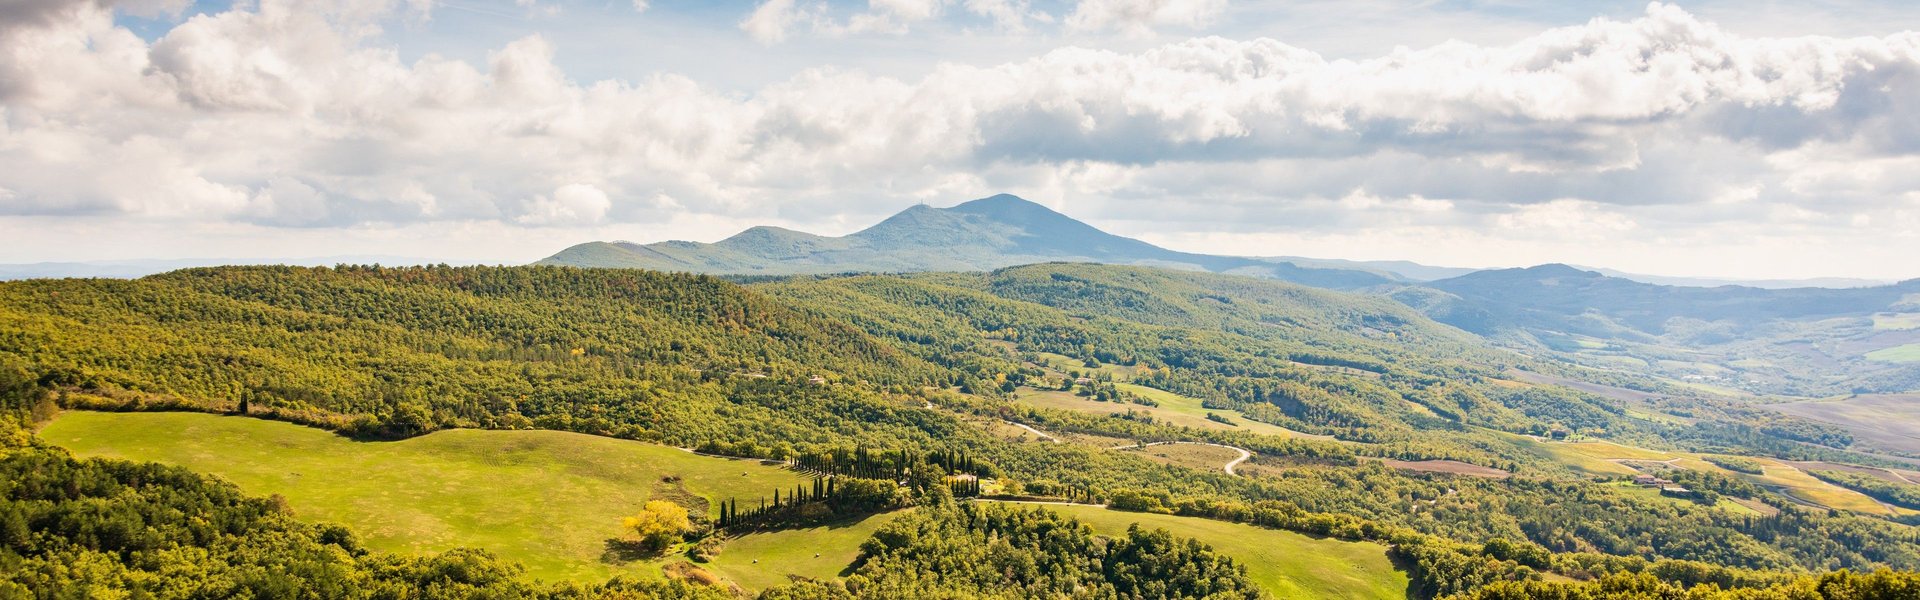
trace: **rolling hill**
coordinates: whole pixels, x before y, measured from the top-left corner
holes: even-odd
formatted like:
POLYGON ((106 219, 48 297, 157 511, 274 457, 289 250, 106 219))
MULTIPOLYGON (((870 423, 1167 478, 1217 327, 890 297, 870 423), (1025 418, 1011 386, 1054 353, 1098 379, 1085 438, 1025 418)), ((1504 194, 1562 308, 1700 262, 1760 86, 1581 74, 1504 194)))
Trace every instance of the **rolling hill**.
MULTIPOLYGON (((881 454, 912 466, 896 497, 942 514, 907 522, 973 538, 1053 524, 1033 516, 963 524, 939 493, 959 469, 922 456, 978 458, 977 476, 1014 495, 1179 515, 1180 536, 1240 535, 1227 522, 1388 547, 1407 577, 1353 566, 1354 581, 1300 585, 1344 597, 1409 588, 1434 597, 1545 571, 1569 577, 1642 570, 1672 559, 1771 572, 1920 566, 1909 528, 1875 512, 1796 509, 1792 499, 1740 480, 1688 478, 1687 486, 1780 511, 1766 522, 1711 502, 1619 493, 1618 482, 1594 482, 1544 437, 1556 431, 1672 452, 1776 456, 1779 460, 1887 462, 1842 451, 1852 440, 1839 431, 1745 405, 1708 401, 1633 374, 1577 370, 1503 351, 1387 298, 1251 277, 1126 265, 1045 263, 974 272, 760 278, 743 285, 704 275, 554 267, 236 267, 188 270, 134 280, 42 280, 0 283, 0 419, 49 428, 0 433, 0 444, 56 444, 90 456, 162 460, 224 475, 250 492, 285 495, 236 508, 271 518, 261 535, 298 534, 344 550, 363 547, 329 528, 293 528, 294 517, 349 521, 368 555, 322 550, 312 556, 355 568, 480 558, 451 547, 475 545, 539 576, 585 582, 619 569, 590 562, 606 528, 549 548, 490 517, 549 522, 548 508, 604 525, 616 513, 597 503, 566 505, 540 498, 566 472, 592 472, 622 506, 676 489, 711 500, 784 478, 657 445, 776 460, 881 454), (251 443, 186 424, 84 428, 60 409, 223 411, 321 425, 348 437, 229 417, 190 415, 172 418, 280 431, 251 443), (1233 473, 1213 461, 1114 449, 1128 440, 1226 444, 1257 455, 1233 473), (1514 376, 1522 370, 1638 387, 1650 398, 1616 400, 1514 376), (1512 474, 1498 479, 1401 470, 1390 465, 1446 460, 1512 474), (408 512, 350 507, 354 491, 437 507, 408 512), (1057 443, 1000 433, 1014 422, 1069 438, 1057 443), (541 447, 579 458, 591 446, 587 463, 533 459, 541 447), (186 437, 138 451, 114 447, 182 432, 186 437), (518 496, 481 489, 503 481, 531 485, 518 496), (472 510, 504 499, 513 509, 472 510), (408 468, 434 477, 393 477, 408 468)), ((47 481, 1 493, 0 520, 7 550, 33 558, 31 573, 54 573, 84 552, 117 552, 144 517, 102 520, 110 537, 54 516, 111 497, 140 501, 115 490, 152 480, 143 466, 0 448, 0 467, 47 481)), ((918 585, 915 578, 970 573, 972 565, 875 558, 846 573, 849 542, 863 537, 908 554, 933 550, 952 535, 920 536, 893 521, 873 531, 828 531, 835 547, 735 546, 706 573, 774 586, 788 573, 835 579, 823 585, 918 585)), ((1138 537, 1136 549, 1168 549, 1209 565, 1213 551, 1166 538, 1138 537)), ((968 546, 1023 557, 1080 556, 1044 545, 1007 548, 968 546)), ((216 555, 238 573, 265 555, 240 548, 216 555)), ((130 570, 164 564, 140 555, 101 554, 130 570)), ((1248 570, 1253 581, 1281 581, 1285 570, 1248 570)), ((1613 478, 1656 467, 1609 463, 1613 478)), ((1091 523, 1115 541, 1125 522, 1091 523)), ((1084 531, 1068 537, 1044 543, 1092 544, 1084 531)), ((1886 332, 1909 331, 1902 319, 1885 319, 1886 332)), ((1003 572, 977 572, 995 585, 1003 572)))
POLYGON ((1016 265, 1046 262, 1080 262, 1157 266, 1264 277, 1335 289, 1355 289, 1394 282, 1398 278, 1380 271, 1308 267, 1281 260, 1195 254, 1166 249, 1142 241, 1114 235, 1027 200, 1004 194, 943 208, 916 205, 866 229, 841 237, 826 237, 774 227, 755 227, 715 243, 671 241, 648 244, 593 242, 572 246, 537 264, 725 274, 787 275, 863 272, 983 271, 1016 265))
POLYGON ((1554 352, 1559 357, 1597 368, 1646 372, 1728 393, 1767 393, 1814 397, 1857 392, 1903 392, 1920 385, 1920 367, 1882 358, 1920 340, 1920 333, 1902 325, 1920 312, 1920 280, 1871 287, 1770 289, 1735 285, 1708 287, 1651 284, 1556 263, 1521 269, 1490 270, 1389 290, 1388 295, 1436 320, 1517 347, 1554 352))
POLYGON ((1490 323, 1457 323, 1464 328, 1486 334, 1500 326, 1536 327, 1600 336, 1665 334, 1671 320, 1725 321, 1743 327, 1780 319, 1798 319, 1870 314, 1908 307, 1919 308, 1920 279, 1887 286, 1838 289, 1824 288, 1768 289, 1741 286, 1687 287, 1650 284, 1557 264, 1518 269, 1487 270, 1423 284, 1457 297, 1495 317, 1490 323))

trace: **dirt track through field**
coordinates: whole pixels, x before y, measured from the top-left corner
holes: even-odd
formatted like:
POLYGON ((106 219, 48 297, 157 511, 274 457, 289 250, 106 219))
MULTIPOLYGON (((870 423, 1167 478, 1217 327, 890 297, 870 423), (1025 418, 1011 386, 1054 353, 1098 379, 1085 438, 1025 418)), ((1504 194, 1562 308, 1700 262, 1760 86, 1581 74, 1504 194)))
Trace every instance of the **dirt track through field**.
POLYGON ((1253 454, 1245 449, 1228 445, 1213 443, 1177 441, 1165 441, 1142 444, 1131 444, 1114 446, 1109 449, 1122 450, 1170 444, 1184 444, 1217 447, 1232 450, 1238 452, 1239 456, 1224 465, 1223 469, 1228 475, 1241 476, 1235 471, 1236 467, 1252 458, 1253 454))

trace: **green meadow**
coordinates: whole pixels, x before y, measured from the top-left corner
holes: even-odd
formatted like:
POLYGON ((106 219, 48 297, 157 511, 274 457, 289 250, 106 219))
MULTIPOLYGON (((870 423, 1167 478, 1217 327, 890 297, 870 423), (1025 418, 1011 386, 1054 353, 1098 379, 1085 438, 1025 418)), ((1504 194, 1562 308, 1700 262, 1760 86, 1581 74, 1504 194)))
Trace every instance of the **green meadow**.
POLYGON ((830 579, 844 573, 859 555, 859 546, 878 528, 902 513, 894 512, 859 519, 806 528, 751 533, 728 540, 719 556, 703 567, 749 590, 759 590, 787 583, 795 576, 816 579, 830 579))
MULTIPOLYGON (((69 411, 45 426, 40 436, 81 456, 157 461, 219 476, 256 495, 281 494, 300 518, 348 525, 372 549, 408 553, 441 551, 457 547, 480 547, 527 566, 531 575, 545 579, 597 582, 614 575, 658 577, 664 564, 686 560, 678 554, 648 561, 619 561, 608 552, 607 541, 622 536, 618 520, 658 494, 691 495, 712 501, 735 496, 749 502, 777 486, 786 489, 807 480, 795 472, 753 461, 706 457, 666 446, 563 432, 450 430, 396 442, 358 442, 313 428, 252 418, 195 413, 118 413, 69 411)), ((1197 538, 1247 565, 1254 580, 1280 598, 1405 598, 1407 576, 1390 565, 1383 546, 1314 538, 1295 533, 1205 519, 1110 511, 1096 506, 1049 506, 1080 519, 1102 534, 1119 535, 1134 522, 1197 538)), ((715 560, 700 566, 751 591, 802 578, 830 578, 842 574, 857 557, 860 543, 899 512, 809 528, 748 534, 728 540, 715 560)))
POLYGON ((1072 516, 1104 535, 1123 535, 1131 524, 1167 530, 1177 535, 1193 537, 1246 566, 1250 578, 1274 597, 1316 599, 1408 598, 1408 574, 1395 568, 1388 557, 1385 545, 1317 538, 1297 533, 1209 519, 1107 510, 1103 507, 1082 505, 1046 505, 1050 509, 1072 516))
POLYGON ((1282 437, 1302 437, 1332 439, 1326 436, 1316 436, 1249 419, 1238 411, 1206 409, 1201 400, 1135 384, 1115 383, 1117 389, 1137 394, 1157 402, 1159 406, 1150 406, 1121 402, 1100 402, 1068 392, 1022 388, 1017 395, 1019 401, 1040 407, 1100 414, 1124 413, 1130 410, 1150 415, 1160 422, 1178 426, 1231 431, 1240 431, 1282 437), (1223 424, 1206 418, 1207 413, 1217 413, 1231 420, 1234 424, 1223 424))
POLYGON ((1873 361, 1892 363, 1907 363, 1920 362, 1920 343, 1915 343, 1881 349, 1866 353, 1866 358, 1873 361))
MULTIPOLYGON (((706 457, 665 446, 565 432, 448 430, 398 442, 358 442, 318 429, 252 418, 194 413, 112 413, 67 411, 40 431, 42 438, 82 456, 163 462, 217 475, 256 495, 282 494, 297 515, 306 520, 341 523, 353 529, 370 549, 410 553, 476 546, 528 566, 530 574, 544 579, 598 582, 616 574, 659 577, 659 562, 622 562, 609 558, 607 541, 621 535, 620 520, 657 494, 692 495, 713 501, 736 496, 746 504, 777 487, 787 489, 810 480, 790 470, 753 461, 706 457)), ((746 578, 752 570, 735 570, 746 578)))

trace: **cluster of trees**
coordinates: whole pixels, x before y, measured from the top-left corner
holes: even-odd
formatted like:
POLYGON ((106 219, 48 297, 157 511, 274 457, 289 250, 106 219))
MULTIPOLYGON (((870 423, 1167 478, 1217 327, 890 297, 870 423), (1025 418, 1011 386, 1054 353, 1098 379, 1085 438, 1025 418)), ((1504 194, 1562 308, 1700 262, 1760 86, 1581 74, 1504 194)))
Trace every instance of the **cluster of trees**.
POLYGON ((675 503, 661 500, 652 500, 645 503, 642 510, 635 515, 623 519, 622 528, 632 532, 636 537, 642 550, 650 553, 657 552, 678 541, 695 529, 687 508, 675 503))
POLYGON ((1166 531, 1132 528, 1124 535, 1096 536, 1088 526, 1049 510, 992 503, 947 504, 926 507, 886 524, 862 545, 858 568, 842 582, 811 582, 763 593, 762 598, 899 598, 940 597, 998 599, 1051 598, 1261 598, 1263 593, 1246 577, 1244 568, 1193 539, 1176 537, 1166 531))
POLYGON ((1637 600, 1649 598, 1668 598, 1692 600, 1889 600, 1920 597, 1920 573, 1882 570, 1869 573, 1857 573, 1843 570, 1819 575, 1804 575, 1766 587, 1725 589, 1712 584, 1690 586, 1670 581, 1648 573, 1610 575, 1594 581, 1577 583, 1532 581, 1494 583, 1471 592, 1453 596, 1451 600, 1637 600))
POLYGON ((960 498, 968 498, 981 496, 982 482, 978 477, 954 477, 945 482, 953 496, 960 498))
POLYGON ((1719 467, 1732 471, 1756 475, 1765 473, 1763 465, 1757 461, 1748 458, 1733 456, 1708 456, 1704 459, 1719 467))
MULTIPOLYGON (((930 467, 939 469, 942 473, 986 475, 993 472, 991 466, 978 460, 964 450, 935 449, 921 453, 906 449, 870 449, 864 445, 851 448, 841 447, 818 448, 797 452, 788 457, 769 457, 787 459, 801 469, 827 476, 841 476, 870 479, 902 480, 917 470, 930 467)), ((741 448, 731 447, 719 442, 709 442, 698 449, 703 452, 733 456, 765 457, 741 453, 741 448)))
POLYGON ((721 502, 714 522, 719 528, 735 530, 797 525, 861 514, 868 514, 899 507, 907 498, 895 481, 834 476, 814 478, 810 486, 797 486, 783 494, 778 488, 772 491, 770 504, 766 496, 743 511, 737 498, 721 502))

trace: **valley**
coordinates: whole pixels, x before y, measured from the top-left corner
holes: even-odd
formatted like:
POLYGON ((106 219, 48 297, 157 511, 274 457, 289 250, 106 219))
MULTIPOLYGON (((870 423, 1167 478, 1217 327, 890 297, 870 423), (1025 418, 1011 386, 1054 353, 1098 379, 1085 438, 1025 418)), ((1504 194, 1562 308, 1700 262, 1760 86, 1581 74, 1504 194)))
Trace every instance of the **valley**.
POLYGON ((223 0, 0 0, 0 600, 1920 600, 1920 47, 1920 1, 1096 0, 223 0))
MULTIPOLYGON (((151 461, 188 467, 231 481, 250 493, 284 498, 295 515, 351 526, 372 549, 407 554, 425 554, 460 547, 480 548, 526 565, 535 578, 591 583, 614 576, 666 578, 663 568, 686 559, 672 556, 639 560, 615 558, 606 542, 620 538, 618 519, 649 499, 667 498, 699 508, 727 498, 753 497, 806 480, 807 476, 781 464, 703 456, 655 445, 562 432, 448 430, 400 442, 356 442, 313 428, 250 418, 193 413, 112 413, 69 411, 40 429, 40 437, 82 456, 151 461)), ((1101 506, 1035 504, 1077 518, 1105 534, 1120 534, 1133 523, 1192 536, 1249 565, 1255 582, 1277 598, 1403 598, 1408 579, 1388 561, 1383 545, 1311 538, 1295 533, 1188 517, 1115 512, 1101 506)), ((711 562, 694 564, 745 590, 756 591, 788 583, 794 576, 828 580, 852 568, 864 540, 899 514, 890 512, 807 527, 748 533, 728 539, 711 562)))
MULTIPOLYGON (((1920 568, 1907 493, 1918 488, 1859 426, 1902 419, 1898 397, 1818 404, 1722 393, 1649 372, 1606 370, 1516 352, 1381 296, 1317 289, 1270 279, 1132 266, 1050 263, 976 272, 774 277, 736 283, 701 275, 561 267, 244 267, 186 270, 137 280, 37 280, 0 284, 0 337, 23 351, 0 357, 0 385, 31 439, 69 450, 97 469, 114 459, 174 464, 234 485, 283 520, 256 530, 358 548, 353 569, 377 569, 378 561, 491 561, 517 585, 637 585, 670 598, 892 589, 934 576, 981 596, 995 560, 1054 561, 1082 542, 1124 549, 1113 568, 1144 568, 1172 555, 1215 578, 1179 580, 1193 589, 1254 589, 1273 597, 1442 597, 1705 565, 1696 577, 1774 584, 1820 568, 1920 568), (645 551, 626 518, 668 510, 679 505, 691 524, 645 551), (1069 519, 1093 529, 1011 547, 990 542, 1069 519), (1127 531, 1137 521, 1168 533, 1127 531)), ((1063 563, 1019 580, 1025 590, 1132 584, 1063 563)), ((29 460, 69 460, 27 450, 0 461, 32 472, 29 460)))

